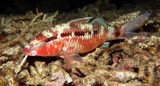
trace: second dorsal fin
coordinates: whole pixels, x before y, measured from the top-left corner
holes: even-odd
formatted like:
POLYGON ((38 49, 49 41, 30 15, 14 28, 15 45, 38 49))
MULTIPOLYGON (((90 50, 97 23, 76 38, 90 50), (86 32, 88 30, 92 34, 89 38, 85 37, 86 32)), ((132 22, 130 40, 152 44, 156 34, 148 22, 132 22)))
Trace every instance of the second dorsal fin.
POLYGON ((97 18, 93 20, 90 22, 90 23, 94 25, 95 24, 97 24, 106 28, 108 27, 103 19, 104 18, 97 18))

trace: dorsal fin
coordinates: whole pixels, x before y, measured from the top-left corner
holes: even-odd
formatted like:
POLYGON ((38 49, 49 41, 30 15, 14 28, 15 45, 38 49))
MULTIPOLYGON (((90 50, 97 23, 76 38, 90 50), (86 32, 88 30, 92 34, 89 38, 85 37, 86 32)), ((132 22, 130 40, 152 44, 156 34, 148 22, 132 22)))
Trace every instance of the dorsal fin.
POLYGON ((84 23, 88 23, 88 21, 93 17, 87 17, 83 18, 80 18, 72 20, 68 22, 70 25, 71 26, 76 26, 77 24, 84 23))
POLYGON ((97 18, 93 20, 89 23, 93 25, 97 24, 106 28, 108 27, 105 22, 103 18, 97 18))

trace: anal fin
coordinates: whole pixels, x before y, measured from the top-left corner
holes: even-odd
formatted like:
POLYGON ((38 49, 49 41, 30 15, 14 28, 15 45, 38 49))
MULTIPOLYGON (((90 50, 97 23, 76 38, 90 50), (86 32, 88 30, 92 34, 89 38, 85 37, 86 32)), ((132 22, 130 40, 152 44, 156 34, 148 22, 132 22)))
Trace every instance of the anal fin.
POLYGON ((99 47, 104 48, 108 48, 110 43, 111 42, 105 42, 99 47))

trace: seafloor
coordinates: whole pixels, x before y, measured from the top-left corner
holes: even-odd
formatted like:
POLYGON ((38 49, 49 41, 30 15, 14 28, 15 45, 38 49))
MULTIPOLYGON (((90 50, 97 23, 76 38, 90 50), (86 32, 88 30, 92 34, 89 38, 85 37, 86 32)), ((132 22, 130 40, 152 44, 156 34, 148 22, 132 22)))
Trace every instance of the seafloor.
POLYGON ((9 15, 11 16, 1 15, 0 18, 0 80, 0 86, 20 86, 35 85, 58 86, 160 86, 160 23, 160 3, 158 0, 154 0, 132 1, 132 3, 123 4, 122 6, 117 8, 115 4, 108 3, 108 0, 100 0, 93 3, 85 6, 76 10, 69 12, 60 12, 46 13, 40 12, 36 14, 31 12, 27 12, 26 15, 9 15), (125 40, 118 40, 110 41, 111 45, 107 48, 97 48, 89 53, 85 53, 82 57, 84 60, 84 62, 74 62, 72 68, 67 70, 62 67, 63 63, 63 59, 58 57, 52 57, 46 58, 37 56, 33 57, 29 56, 26 62, 23 66, 20 72, 16 76, 16 73, 18 66, 24 57, 25 56, 22 52, 22 50, 26 44, 33 39, 35 35, 44 30, 49 28, 52 24, 56 24, 69 21, 70 20, 78 18, 90 16, 93 17, 103 17, 108 25, 118 27, 124 24, 133 19, 141 14, 147 12, 152 13, 149 20, 140 28, 135 32, 140 33, 146 32, 150 35, 144 36, 136 36, 129 38, 125 40))

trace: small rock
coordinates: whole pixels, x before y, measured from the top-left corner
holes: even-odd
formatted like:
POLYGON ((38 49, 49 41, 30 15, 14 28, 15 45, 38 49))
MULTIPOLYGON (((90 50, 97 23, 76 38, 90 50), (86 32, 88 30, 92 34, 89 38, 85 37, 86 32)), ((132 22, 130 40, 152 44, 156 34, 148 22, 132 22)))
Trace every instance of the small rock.
POLYGON ((19 45, 12 47, 8 47, 3 50, 2 54, 9 55, 17 55, 19 52, 21 47, 19 45))
POLYGON ((8 57, 6 56, 0 56, 0 64, 8 59, 8 57))
POLYGON ((16 32, 16 28, 12 27, 8 27, 8 28, 3 29, 4 32, 9 34, 14 33, 16 32))

